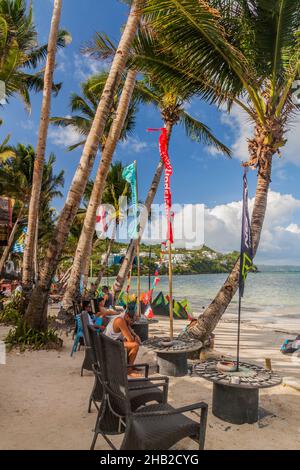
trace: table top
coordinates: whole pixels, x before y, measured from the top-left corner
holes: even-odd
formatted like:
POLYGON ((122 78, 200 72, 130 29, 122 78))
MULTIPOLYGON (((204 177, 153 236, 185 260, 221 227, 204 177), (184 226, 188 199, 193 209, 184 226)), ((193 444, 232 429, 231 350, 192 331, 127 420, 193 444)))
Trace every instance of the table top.
POLYGON ((217 367, 218 361, 214 359, 202 363, 196 364, 193 368, 193 374, 214 383, 230 387, 252 389, 270 388, 282 384, 282 378, 275 372, 253 364, 242 362, 240 364, 240 370, 237 372, 220 372, 217 367), (240 383, 232 383, 231 381, 233 377, 240 377, 240 383))
POLYGON ((134 325, 141 325, 154 324, 159 322, 158 320, 152 319, 147 320, 149 319, 144 320, 146 319, 144 319, 140 320, 140 319, 133 324, 134 325))
MULTIPOLYGON (((159 322, 158 320, 154 319, 140 319, 133 324, 135 325, 139 325, 146 324, 144 325, 150 324, 154 324, 159 322)), ((110 320, 116 318, 117 315, 106 315, 106 318, 110 320)))
POLYGON ((142 343, 144 344, 142 345, 152 350, 156 353, 163 354, 182 354, 196 351, 200 349, 204 345, 201 341, 181 339, 182 338, 174 338, 173 344, 167 345, 172 341, 167 337, 153 337, 142 343))

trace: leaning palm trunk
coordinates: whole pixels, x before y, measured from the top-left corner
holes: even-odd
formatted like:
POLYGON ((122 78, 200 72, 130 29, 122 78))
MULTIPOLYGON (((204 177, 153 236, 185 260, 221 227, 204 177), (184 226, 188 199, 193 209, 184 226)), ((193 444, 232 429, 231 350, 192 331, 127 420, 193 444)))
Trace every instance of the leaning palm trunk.
POLYGON ((8 241, 8 245, 5 248, 0 261, 0 274, 1 274, 8 257, 11 249, 18 226, 20 221, 23 209, 23 207, 22 207, 16 220, 12 230, 8 241))
POLYGON ((58 220, 55 231, 49 245, 43 266, 40 273, 40 279, 32 294, 25 316, 26 323, 36 330, 45 330, 47 327, 47 309, 48 299, 52 278, 55 273, 61 253, 66 241, 71 226, 76 214, 87 183, 88 178, 94 162, 99 143, 102 137, 107 119, 111 110, 116 90, 121 80, 121 76, 125 68, 131 45, 136 33, 144 4, 144 0, 134 0, 131 9, 129 17, 126 25, 117 51, 115 55, 109 75, 101 98, 95 116, 90 132, 85 144, 80 162, 73 179, 67 198, 65 205, 58 220))
MULTIPOLYGON (((214 299, 205 311, 199 318, 197 323, 193 328, 189 329, 189 337, 205 340, 213 332, 222 317, 237 291, 239 285, 240 263, 240 259, 238 259, 234 267, 220 290, 214 299)), ((259 170, 256 192, 251 224, 253 240, 253 254, 255 256, 258 249, 262 230, 267 206, 267 201, 271 175, 272 159, 275 150, 267 146, 263 147, 259 146, 259 150, 263 156, 263 160, 265 163, 265 168, 259 170)))
MULTIPOLYGON (((113 286, 113 290, 115 298, 116 298, 123 288, 128 275, 133 263, 136 253, 138 244, 142 237, 145 227, 146 223, 140 223, 139 238, 135 240, 131 240, 129 245, 124 259, 116 279, 113 286)), ((160 161, 158 165, 149 191, 146 199, 145 206, 147 208, 148 214, 151 210, 151 207, 153 203, 161 178, 163 171, 163 163, 160 161)))
POLYGON ((31 195, 28 218, 28 229, 26 239, 26 243, 23 260, 23 274, 22 279, 23 285, 26 290, 31 290, 34 279, 34 271, 36 267, 34 263, 36 244, 36 236, 38 221, 39 207, 45 157, 46 144, 51 106, 51 98, 55 65, 56 49, 62 6, 62 0, 54 0, 54 6, 48 46, 47 59, 44 77, 44 88, 37 148, 33 176, 31 195))
MULTIPOLYGON (((120 269, 117 277, 113 286, 114 294, 116 298, 123 288, 128 275, 133 263, 136 253, 138 244, 142 238, 146 224, 146 217, 143 223, 140 224, 139 235, 138 239, 131 241, 128 247, 126 255, 120 269)), ((151 211, 151 207, 155 198, 157 191, 161 178, 163 171, 164 166, 161 160, 158 165, 153 179, 145 202, 145 206, 149 215, 151 211)), ((166 126, 168 133, 168 141, 170 141, 172 130, 174 123, 167 122, 166 126)))
POLYGON ((115 241, 112 237, 109 241, 109 242, 105 256, 103 262, 102 260, 102 265, 98 274, 97 278, 95 282, 95 290, 97 290, 100 285, 106 269, 107 269, 109 258, 115 241))
POLYGON ((95 224, 97 209, 101 201, 107 177, 114 153, 126 120, 133 92, 135 87, 137 71, 129 70, 120 99, 116 113, 116 116, 112 124, 102 155, 94 183, 92 192, 86 214, 83 227, 77 247, 70 277, 66 291, 63 300, 63 307, 67 310, 71 305, 79 290, 80 278, 85 257, 87 253, 95 231, 95 224))
POLYGON ((90 267, 91 257, 93 249, 93 237, 90 244, 90 246, 86 255, 83 262, 82 274, 81 274, 83 277, 83 291, 86 292, 87 287, 89 279, 90 271, 90 267))

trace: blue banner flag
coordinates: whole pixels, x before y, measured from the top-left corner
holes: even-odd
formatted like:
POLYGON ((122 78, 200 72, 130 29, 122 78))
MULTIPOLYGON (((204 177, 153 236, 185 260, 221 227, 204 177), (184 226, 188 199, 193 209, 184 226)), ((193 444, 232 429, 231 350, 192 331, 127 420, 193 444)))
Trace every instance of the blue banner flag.
POLYGON ((240 269, 239 286, 239 292, 241 297, 243 297, 246 278, 248 273, 251 269, 253 265, 253 245, 252 238, 251 225, 248 206, 248 192, 247 171, 245 170, 243 178, 243 201, 242 224, 241 249, 240 269))
POLYGON ((134 218, 134 224, 132 230, 129 231, 132 232, 128 234, 129 238, 136 239, 138 238, 138 200, 137 177, 137 173, 136 162, 135 162, 124 168, 122 175, 125 180, 130 184, 131 188, 131 196, 132 204, 131 206, 133 210, 134 218))

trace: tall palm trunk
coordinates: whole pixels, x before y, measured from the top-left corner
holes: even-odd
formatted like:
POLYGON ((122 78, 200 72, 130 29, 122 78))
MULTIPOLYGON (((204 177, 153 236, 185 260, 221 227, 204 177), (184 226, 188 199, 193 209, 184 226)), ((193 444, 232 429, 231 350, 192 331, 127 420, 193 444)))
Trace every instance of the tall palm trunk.
MULTIPOLYGON (((196 339, 204 340, 213 332, 237 291, 239 285, 240 259, 238 259, 234 267, 220 290, 214 299, 204 312, 199 318, 197 323, 193 328, 189 329, 189 336, 196 339)), ((270 183, 272 162, 272 157, 275 151, 266 146, 264 148, 260 147, 261 154, 264 154, 264 160, 266 164, 264 171, 259 171, 254 206, 252 216, 251 226, 253 239, 253 251, 255 257, 259 244, 267 206, 268 192, 270 183)))
POLYGON ((97 209, 101 201, 107 177, 114 153, 126 120, 133 92, 135 87, 137 71, 129 70, 119 102, 114 120, 111 127, 102 155, 94 183, 93 188, 80 237, 77 247, 71 273, 66 291, 63 300, 63 307, 67 310, 72 304, 72 302, 79 290, 80 276, 82 272, 82 265, 95 231, 95 224, 97 209))
POLYGON ((48 131, 51 106, 51 100, 53 81, 53 77, 55 66, 56 49, 62 6, 62 0, 54 0, 53 14, 50 31, 46 64, 44 78, 44 88, 37 147, 33 175, 31 195, 28 217, 28 229, 26 239, 26 243, 23 260, 23 272, 22 279, 23 285, 26 290, 31 290, 34 279, 34 258, 36 234, 37 230, 40 198, 46 147, 47 135, 48 131))
MULTIPOLYGON (((113 290, 116 298, 123 288, 129 272, 133 264, 134 259, 136 254, 137 247, 143 235, 144 230, 146 225, 146 217, 143 223, 140 224, 139 237, 135 240, 131 240, 127 250, 126 255, 120 269, 117 277, 113 286, 113 290)), ((149 215, 160 182, 164 167, 161 160, 158 165, 153 179, 145 202, 145 206, 149 215)), ((165 125, 167 129, 168 133, 168 144, 170 141, 171 135, 174 122, 166 122, 165 125)))
POLYGON ((86 291, 88 283, 89 278, 90 270, 91 257, 93 249, 93 239, 92 237, 91 242, 88 251, 85 257, 84 257, 82 269, 82 275, 84 276, 83 281, 84 292, 86 291))
POLYGON ((21 217, 23 209, 23 205, 19 212, 17 219, 13 227, 8 241, 8 244, 5 248, 0 261, 0 276, 10 252, 14 239, 16 233, 21 217))
POLYGON ((34 330, 45 330, 47 327, 47 311, 48 297, 51 285, 52 278, 55 273, 60 256, 65 243, 72 223, 75 217, 88 180, 89 175, 92 168, 99 143, 102 137, 106 122, 113 104, 113 100, 128 58, 131 45, 136 33, 142 13, 144 4, 144 0, 133 0, 130 13, 117 51, 115 55, 109 75, 101 98, 95 116, 89 135, 85 144, 80 162, 73 179, 67 198, 65 205, 60 216, 53 236, 48 248, 44 263, 40 273, 40 278, 38 284, 33 291, 25 316, 25 320, 34 330))
POLYGON ((97 290, 100 285, 101 282, 108 264, 108 261, 115 241, 112 237, 109 241, 109 242, 106 253, 96 280, 95 285, 95 290, 97 290))

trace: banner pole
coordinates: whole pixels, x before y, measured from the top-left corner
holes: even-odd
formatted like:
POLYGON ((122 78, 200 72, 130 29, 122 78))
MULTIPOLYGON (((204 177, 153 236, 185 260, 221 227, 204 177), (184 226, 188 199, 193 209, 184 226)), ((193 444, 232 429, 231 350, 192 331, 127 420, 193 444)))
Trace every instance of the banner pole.
POLYGON ((151 269, 152 253, 152 248, 150 244, 149 255, 149 262, 148 279, 148 290, 150 293, 151 287, 151 269))
POLYGON ((239 293, 238 313, 238 326, 237 345, 237 357, 236 366, 236 370, 239 371, 240 361, 240 343, 241 325, 241 309, 242 301, 242 297, 239 293))
POLYGON ((169 304, 170 324, 170 338, 172 342, 174 337, 173 318, 173 279, 172 258, 172 245, 170 241, 169 242, 169 304))
POLYGON ((132 268, 131 268, 128 274, 128 278, 127 293, 127 305, 128 307, 130 296, 131 284, 132 268))
MULTIPOLYGON (((141 292, 140 271, 140 226, 138 223, 138 218, 136 221, 136 226, 137 246, 137 315, 138 319, 140 318, 141 314, 141 309, 140 302, 141 292)), ((133 163, 135 164, 136 182, 136 184, 137 205, 139 204, 138 193, 138 179, 137 164, 137 160, 133 163)))
POLYGON ((137 250, 137 269, 138 273, 137 286, 137 315, 139 319, 141 315, 140 302, 141 292, 140 273, 140 244, 138 239, 137 250))

